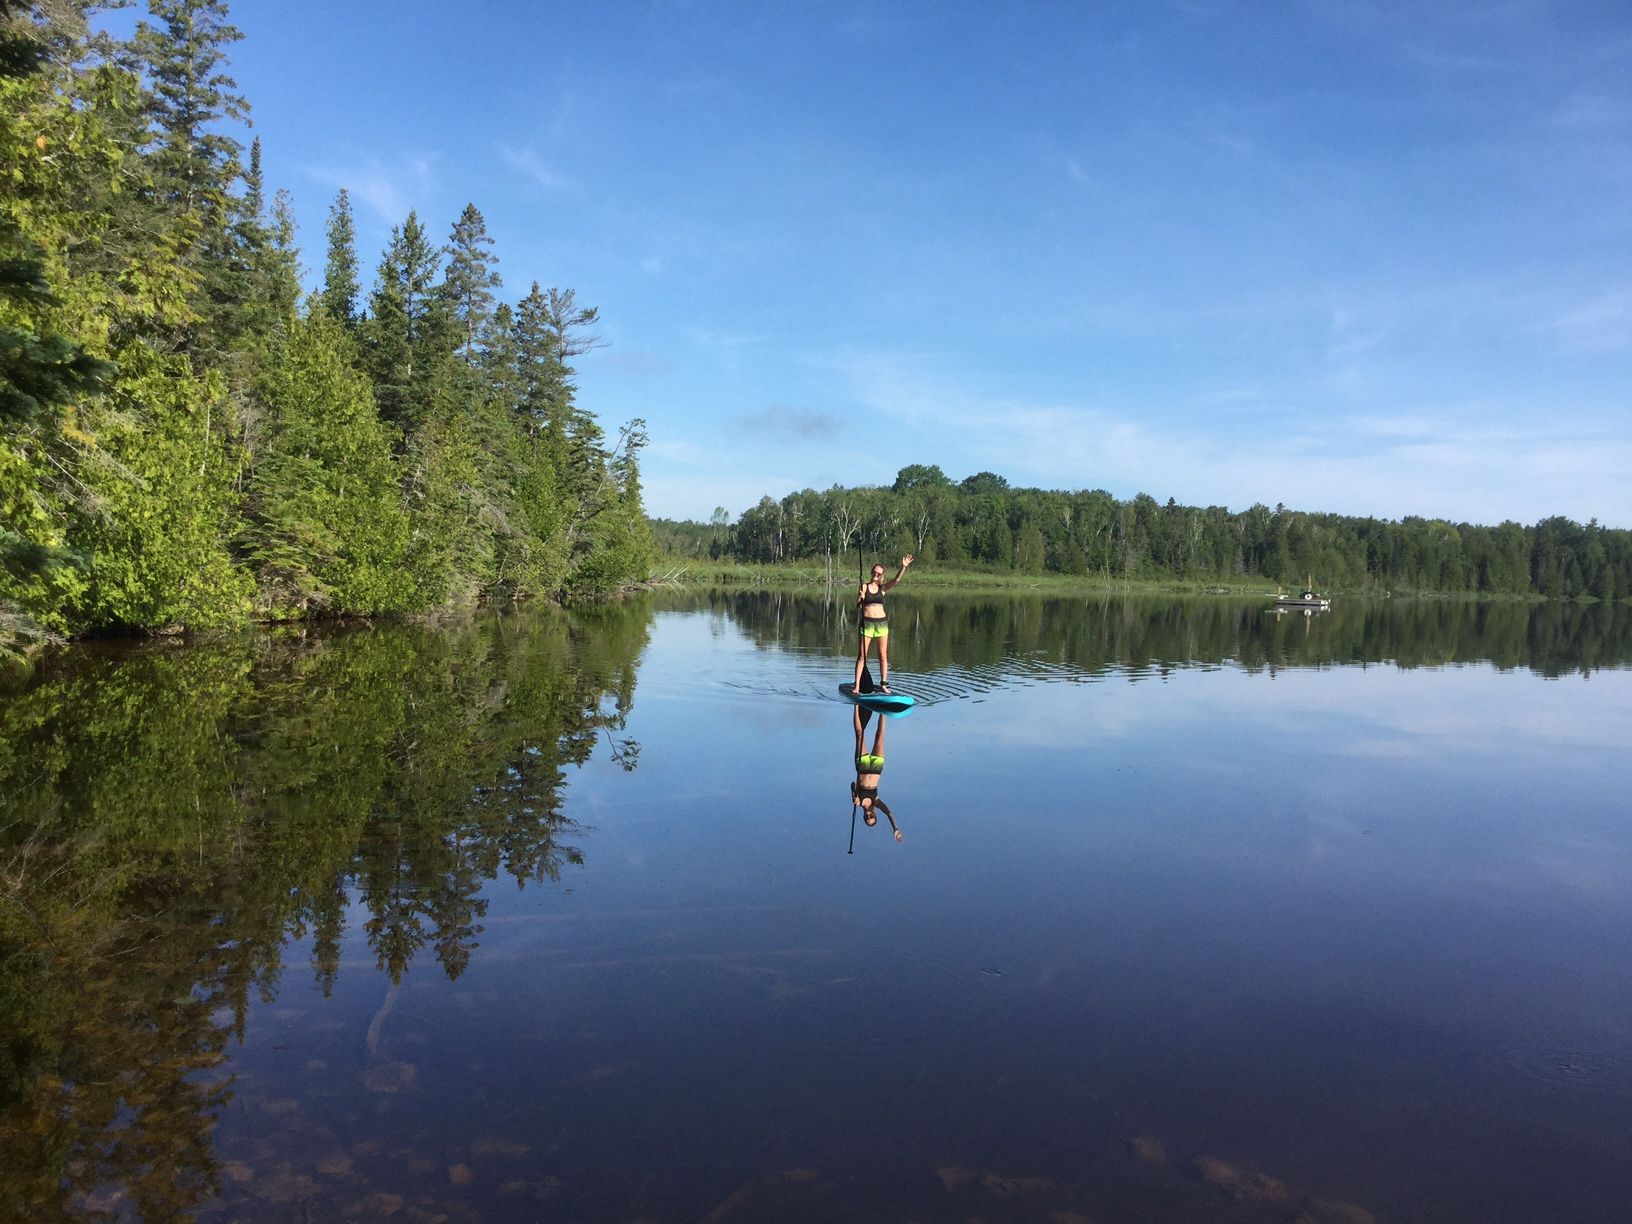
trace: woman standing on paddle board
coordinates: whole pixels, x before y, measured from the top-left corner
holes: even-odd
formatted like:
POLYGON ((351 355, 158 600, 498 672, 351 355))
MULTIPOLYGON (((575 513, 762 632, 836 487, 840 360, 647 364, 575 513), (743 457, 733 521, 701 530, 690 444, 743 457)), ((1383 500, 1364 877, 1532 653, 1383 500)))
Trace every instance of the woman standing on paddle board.
POLYGON ((889 808, 878 796, 878 788, 884 764, 885 717, 879 716, 870 752, 866 751, 865 740, 866 719, 860 706, 855 706, 853 718, 856 780, 851 785, 852 802, 862 810, 864 823, 869 827, 876 827, 878 811, 882 811, 890 824, 896 842, 903 841, 903 834, 897 825, 889 808))
POLYGON ((880 664, 880 692, 889 694, 888 629, 887 613, 884 604, 885 593, 897 584, 914 561, 913 554, 905 554, 896 575, 888 581, 884 580, 884 566, 874 564, 870 580, 860 585, 857 596, 859 641, 854 680, 854 691, 861 692, 861 680, 871 642, 877 641, 880 664))

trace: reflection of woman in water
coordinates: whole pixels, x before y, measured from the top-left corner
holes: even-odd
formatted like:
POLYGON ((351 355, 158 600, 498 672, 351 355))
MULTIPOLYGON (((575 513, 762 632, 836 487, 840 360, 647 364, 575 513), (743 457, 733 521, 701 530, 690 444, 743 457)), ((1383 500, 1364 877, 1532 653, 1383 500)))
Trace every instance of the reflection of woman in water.
POLYGON ((877 825, 877 812, 882 811, 889 822, 896 842, 901 842, 904 836, 896 823, 889 807, 878 796, 878 787, 884 764, 885 725, 888 720, 880 715, 878 719, 870 752, 866 751, 865 742, 866 719, 860 706, 853 707, 854 742, 856 779, 851 785, 852 803, 861 807, 864 822, 869 828, 877 825))
POLYGON ((859 641, 853 686, 856 691, 860 691, 862 676, 871 642, 877 640, 880 665, 880 692, 889 694, 888 623, 884 601, 885 593, 898 583, 915 559, 911 553, 902 558, 897 574, 886 582, 884 578, 884 566, 876 564, 872 568, 870 581, 860 585, 857 596, 859 641))

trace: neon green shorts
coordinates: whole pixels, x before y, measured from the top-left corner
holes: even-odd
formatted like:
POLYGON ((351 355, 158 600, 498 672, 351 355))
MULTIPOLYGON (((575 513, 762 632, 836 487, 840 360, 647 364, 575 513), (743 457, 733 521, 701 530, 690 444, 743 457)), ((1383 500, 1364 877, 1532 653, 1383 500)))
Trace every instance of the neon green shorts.
POLYGON ((860 623, 860 634, 862 638, 875 639, 887 637, 889 633, 887 620, 871 620, 863 619, 860 623))
POLYGON ((864 754, 855 758, 855 766, 858 773, 863 774, 877 774, 882 772, 884 765, 884 757, 880 755, 864 754))

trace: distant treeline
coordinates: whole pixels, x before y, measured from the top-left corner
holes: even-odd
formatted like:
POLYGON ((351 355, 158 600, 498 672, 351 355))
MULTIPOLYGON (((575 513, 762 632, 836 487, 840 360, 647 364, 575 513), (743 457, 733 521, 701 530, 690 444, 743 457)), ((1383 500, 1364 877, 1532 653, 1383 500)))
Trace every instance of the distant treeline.
POLYGON ((1616 600, 1632 596, 1632 532, 1552 517, 1530 526, 1508 521, 1492 527, 1410 516, 1398 521, 1254 506, 1241 511, 1160 502, 1144 493, 1124 502, 1101 490, 1070 492, 1011 488, 1003 477, 984 471, 955 483, 934 465, 903 467, 892 486, 799 491, 777 501, 767 496, 733 523, 721 508, 710 523, 653 521, 654 536, 665 553, 680 558, 726 558, 755 563, 832 558, 847 574, 846 552, 856 546, 885 559, 910 550, 925 562, 983 570, 1189 580, 1255 578, 1295 586, 1309 576, 1323 589, 1455 592, 1616 600))
POLYGON ((249 106, 226 71, 226 51, 242 34, 228 22, 226 0, 152 0, 129 40, 94 32, 86 18, 102 4, 0 2, 0 650, 26 636, 420 609, 485 599, 609 591, 646 574, 651 550, 636 461, 646 435, 638 419, 610 439, 576 399, 572 359, 593 346, 597 310, 579 305, 572 290, 531 288, 514 306, 499 300, 501 281, 481 212, 467 205, 443 246, 411 212, 393 231, 368 290, 360 282, 351 203, 343 190, 330 208, 321 290, 303 298, 291 202, 264 190, 259 143, 241 142, 249 106))

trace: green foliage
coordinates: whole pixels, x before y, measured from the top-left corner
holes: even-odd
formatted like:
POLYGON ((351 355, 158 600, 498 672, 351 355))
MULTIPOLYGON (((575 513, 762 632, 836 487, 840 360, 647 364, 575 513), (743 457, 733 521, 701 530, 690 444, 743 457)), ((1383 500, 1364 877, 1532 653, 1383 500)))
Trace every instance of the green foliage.
POLYGON ((379 613, 406 609, 418 597, 403 568, 408 539, 408 519, 398 496, 392 434, 377 416, 370 384, 355 368, 356 355, 345 330, 321 309, 293 324, 287 342, 268 369, 260 392, 271 416, 249 487, 245 548, 260 582, 257 610, 270 617, 305 616, 325 612, 379 613))
POLYGON ((411 530, 406 564, 423 601, 432 605, 467 605, 476 602, 495 579, 497 571, 492 538, 492 508, 482 476, 482 454, 478 444, 475 413, 459 405, 459 398, 444 389, 438 410, 414 434, 405 457, 407 501, 411 530))
POLYGON ((594 347, 595 308, 578 306, 573 290, 535 286, 517 307, 496 300, 502 280, 480 210, 466 206, 443 252, 412 213, 394 230, 361 318, 354 223, 344 190, 330 211, 323 288, 303 320, 296 221, 288 195, 264 183, 260 142, 242 143, 248 104, 228 73, 227 51, 240 37, 222 0, 153 0, 129 41, 90 32, 81 0, 0 8, 0 654, 55 633, 222 625, 247 618, 389 612, 495 598, 558 598, 569 590, 601 594, 645 579, 652 545, 639 503, 638 430, 609 449, 597 419, 577 402, 572 360, 594 347))
POLYGON ((121 372, 111 392, 84 413, 88 431, 100 438, 100 460, 81 474, 87 497, 74 511, 71 538, 87 557, 89 587, 78 610, 80 624, 135 627, 208 626, 239 620, 249 611, 250 576, 234 562, 228 543, 235 526, 234 461, 219 437, 224 409, 224 385, 219 375, 195 375, 184 355, 164 358, 143 347, 130 345, 117 356, 121 372))

